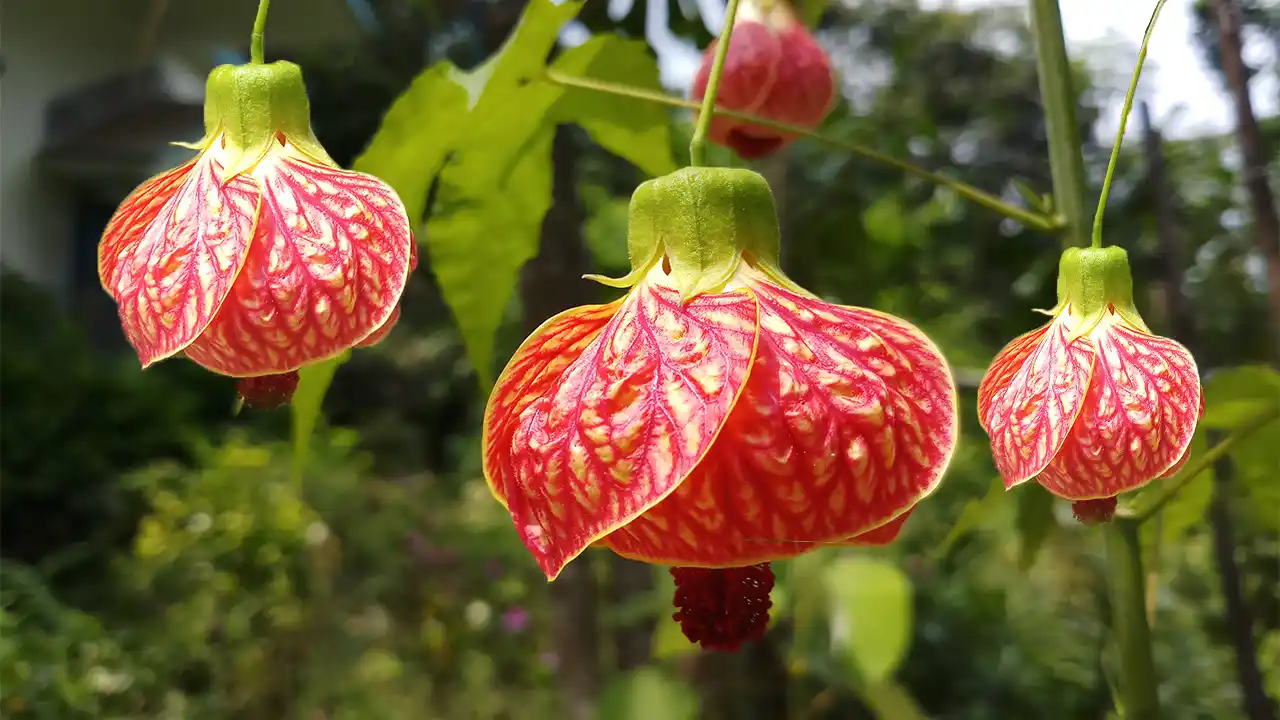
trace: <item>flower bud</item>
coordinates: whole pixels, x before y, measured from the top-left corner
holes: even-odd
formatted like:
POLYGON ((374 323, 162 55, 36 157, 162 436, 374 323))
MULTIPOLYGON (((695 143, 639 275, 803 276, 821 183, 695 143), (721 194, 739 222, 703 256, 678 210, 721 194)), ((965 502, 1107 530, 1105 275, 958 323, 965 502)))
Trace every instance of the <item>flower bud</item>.
MULTIPOLYGON (((744 0, 739 9, 725 62, 716 100, 717 108, 753 114, 773 120, 809 128, 816 128, 831 110, 835 94, 834 79, 828 56, 783 0, 744 0)), ((708 135, 712 142, 733 148, 743 159, 755 159, 771 155, 793 140, 795 136, 772 129, 717 115, 711 122, 708 135)), ((713 41, 706 49, 690 95, 694 101, 702 101, 708 83, 718 41, 713 41)))

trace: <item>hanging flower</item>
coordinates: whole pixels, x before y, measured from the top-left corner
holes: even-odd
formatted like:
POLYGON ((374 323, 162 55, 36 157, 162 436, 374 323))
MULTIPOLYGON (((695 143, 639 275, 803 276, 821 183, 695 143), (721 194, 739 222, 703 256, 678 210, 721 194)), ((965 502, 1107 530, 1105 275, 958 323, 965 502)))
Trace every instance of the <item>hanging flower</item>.
POLYGON ((979 387, 979 421, 990 436, 995 461, 1008 489, 1033 479, 1057 496, 1076 502, 1076 516, 1085 522, 1109 521, 1116 503, 1085 502, 1105 500, 1174 473, 1184 464, 1204 404, 1195 360, 1180 343, 1151 334, 1133 304, 1131 278, 1126 252, 1118 247, 1070 249, 1061 258, 1057 303, 1049 323, 1012 341, 997 355, 979 387))
POLYGON ((772 562, 831 544, 880 544, 893 540, 911 508, 937 486, 958 438, 955 388, 945 361, 927 337, 905 321, 878 312, 826 303, 794 284, 778 268, 778 228, 771 192, 762 177, 746 170, 691 168, 642 184, 632 199, 629 223, 630 275, 619 280, 596 279, 631 291, 612 304, 574 308, 548 320, 521 345, 495 385, 484 417, 484 473, 496 498, 506 506, 523 541, 549 580, 590 545, 607 547, 628 558, 677 567, 679 616, 688 637, 709 647, 732 648, 763 631, 772 562))
MULTIPOLYGON (((716 101, 717 107, 750 114, 811 129, 820 125, 833 107, 835 95, 834 78, 827 53, 812 36, 784 0, 743 0, 739 8, 722 74, 716 101)), ((796 138, 773 129, 718 115, 712 119, 708 132, 711 141, 732 148, 745 160, 769 156, 796 138)), ((691 90, 691 99, 701 102, 706 91, 718 40, 707 46, 691 90)))
POLYGON ((206 137, 191 147, 199 152, 191 161, 145 182, 127 197, 108 224, 99 247, 99 273, 104 287, 117 303, 122 325, 144 368, 180 353, 213 372, 239 378, 284 374, 337 355, 391 328, 412 261, 413 241, 403 205, 391 187, 371 176, 339 169, 313 136, 301 70, 290 62, 217 67, 208 78, 205 112, 206 137))

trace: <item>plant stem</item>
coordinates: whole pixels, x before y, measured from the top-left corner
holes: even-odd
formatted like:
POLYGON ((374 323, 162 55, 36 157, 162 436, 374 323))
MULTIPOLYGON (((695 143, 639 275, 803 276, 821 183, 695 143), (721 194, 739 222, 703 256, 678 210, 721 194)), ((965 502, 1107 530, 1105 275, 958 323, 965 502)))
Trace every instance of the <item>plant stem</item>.
POLYGON ((1066 51, 1058 0, 1030 0, 1031 17, 1036 49, 1038 74, 1048 142, 1055 208, 1065 219, 1064 246, 1086 246, 1089 242, 1085 201, 1086 181, 1075 109, 1076 99, 1072 83, 1072 70, 1066 51))
POLYGON ((715 104, 735 22, 739 0, 728 0, 724 25, 720 34, 717 47, 694 132, 690 144, 690 164, 695 167, 705 165, 705 152, 706 136, 715 111, 715 104))
MULTIPOLYGON (((1017 221, 1027 227, 1045 232, 1056 232, 1064 227, 1063 219, 1029 211, 1010 205, 999 198, 962 182, 922 168, 859 144, 829 137, 805 128, 741 112, 719 109, 718 114, 787 133, 808 138, 897 169, 905 173, 948 188, 969 200, 1001 215, 1017 221)), ((699 110, 700 104, 662 93, 631 86, 564 74, 554 70, 547 70, 544 76, 547 81, 563 86, 614 95, 672 107, 699 110)))
POLYGON ((1227 455, 1236 445, 1280 417, 1280 404, 1276 404, 1240 426, 1211 449, 1188 464, 1173 478, 1166 481, 1161 485, 1160 492, 1149 502, 1145 502, 1139 507, 1123 509, 1117 512, 1116 518, 1122 517, 1139 524, 1153 517, 1199 474, 1227 455))
POLYGON ((1113 622, 1112 629, 1119 649, 1121 672, 1120 692, 1125 720, 1154 720, 1159 717, 1159 706, 1149 627, 1147 623, 1144 596, 1144 581, 1138 523, 1131 518, 1115 517, 1108 526, 1105 534, 1108 576, 1113 622))
POLYGON ((260 0, 252 31, 250 49, 250 62, 256 64, 262 64, 264 60, 264 34, 266 21, 269 8, 270 0, 260 0))
POLYGON ((1102 247, 1102 229, 1104 212, 1124 136, 1128 118, 1132 108, 1134 98, 1148 50, 1148 45, 1160 13, 1167 0, 1159 0, 1156 5, 1144 34, 1135 68, 1124 101, 1117 134, 1111 153, 1100 194, 1092 231, 1092 247, 1097 248, 1102 247))

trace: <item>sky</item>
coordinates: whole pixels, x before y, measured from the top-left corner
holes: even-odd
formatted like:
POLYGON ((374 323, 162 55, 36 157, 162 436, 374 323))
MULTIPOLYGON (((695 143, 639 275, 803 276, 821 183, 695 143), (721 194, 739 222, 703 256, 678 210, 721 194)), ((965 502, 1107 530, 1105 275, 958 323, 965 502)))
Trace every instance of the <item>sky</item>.
MULTIPOLYGON (((1226 132, 1235 127, 1233 106, 1192 38, 1195 24, 1191 9, 1194 0, 1170 0, 1163 10, 1149 49, 1137 97, 1150 103, 1154 122, 1171 139, 1226 132)), ((1154 3, 1150 0, 1061 0, 1061 9, 1069 53, 1107 64, 1104 69, 1111 73, 1124 64, 1124 77, 1116 82, 1126 84, 1154 3)), ((658 55, 663 84, 673 91, 685 93, 700 61, 700 52, 689 43, 673 35, 667 27, 666 2, 652 2, 646 36, 658 55)), ((1262 117, 1280 113, 1280 83, 1273 73, 1250 83, 1255 115, 1262 117)), ((696 6, 710 32, 718 32, 723 20, 725 0, 688 0, 688 6, 696 6)), ((1122 95, 1115 96, 1095 129, 1108 145, 1118 127, 1122 95)), ((953 7, 965 9, 1009 4, 1011 0, 918 0, 924 8, 953 7)), ((1245 57, 1252 65, 1273 60, 1265 55, 1270 50, 1264 42, 1246 42, 1245 57)), ((610 14, 618 19, 627 13, 637 0, 609 0, 610 14)), ((570 26, 562 39, 570 45, 585 41, 586 28, 570 26)), ((1129 123, 1125 138, 1136 142, 1137 122, 1129 123)), ((832 0, 855 3, 859 0, 832 0)))

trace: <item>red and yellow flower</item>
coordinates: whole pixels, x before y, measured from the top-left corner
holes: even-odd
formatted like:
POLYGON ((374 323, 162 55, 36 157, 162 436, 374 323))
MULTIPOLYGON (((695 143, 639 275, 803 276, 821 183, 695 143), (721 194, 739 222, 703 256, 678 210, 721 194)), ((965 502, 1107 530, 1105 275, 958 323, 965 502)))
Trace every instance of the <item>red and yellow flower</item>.
POLYGON ((826 303, 793 284, 778 268, 778 229, 772 197, 763 177, 745 170, 691 168, 642 184, 633 197, 628 229, 633 272, 620 280, 596 279, 631 291, 611 304, 575 308, 548 320, 523 343, 497 381, 484 416, 484 473, 496 498, 506 506, 523 541, 549 580, 589 546, 606 546, 624 557, 677 567, 679 618, 691 640, 728 650, 764 631, 771 572, 749 568, 832 544, 883 544, 895 538, 912 507, 937 487, 957 440, 956 388, 938 349, 914 326, 884 313, 826 303))
POLYGON ((403 204, 393 190, 375 177, 338 168, 314 137, 300 69, 289 62, 218 67, 209 76, 205 112, 206 136, 192 147, 199 152, 190 162, 146 181, 125 199, 107 226, 98 250, 101 284, 117 303, 122 325, 144 368, 179 353, 215 373, 241 378, 286 374, 384 336, 399 315, 397 306, 413 262, 414 243, 403 204))
POLYGON ((979 387, 979 421, 990 436, 995 462, 1008 488, 1033 479, 1057 496, 1077 502, 1077 516, 1088 522, 1108 520, 1115 502, 1097 503, 1176 472, 1186 458, 1204 404, 1195 359, 1180 343, 1151 334, 1132 302, 1132 281, 1125 251, 1117 247, 1069 249, 1061 259, 1057 303, 1049 323, 1010 342, 995 358, 979 387))
MULTIPOLYGON (((785 0, 743 0, 738 11, 716 98, 716 107, 750 114, 811 129, 819 126, 834 106, 835 80, 827 53, 797 18, 785 0)), ((744 159, 756 159, 776 152, 795 139, 793 135, 718 114, 711 121, 707 136, 715 143, 733 148, 744 159)), ((705 49, 700 67, 691 89, 691 99, 701 101, 706 90, 718 43, 716 39, 705 49)))

